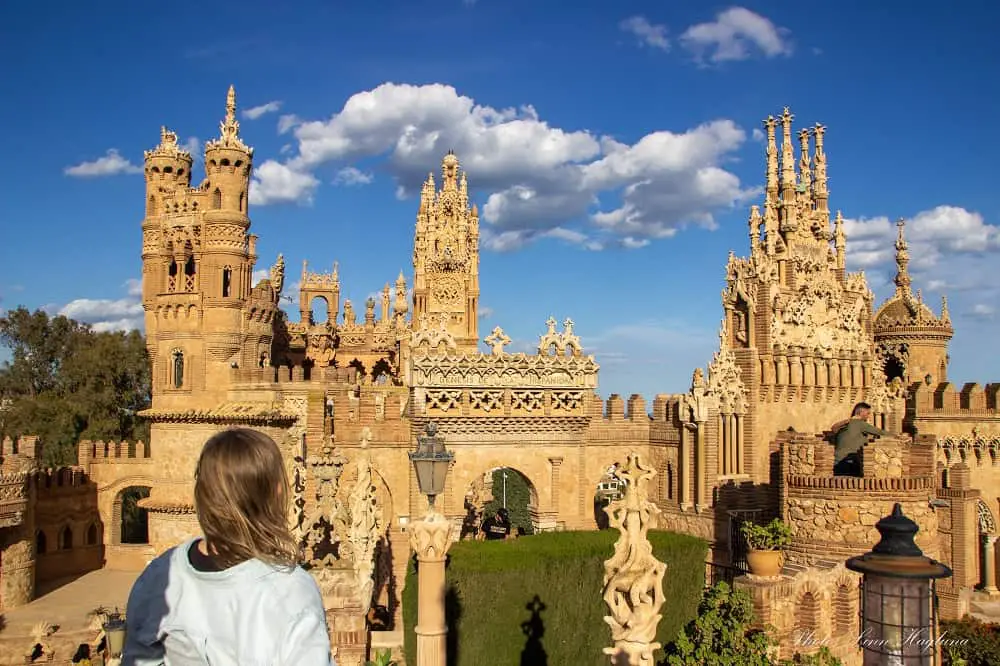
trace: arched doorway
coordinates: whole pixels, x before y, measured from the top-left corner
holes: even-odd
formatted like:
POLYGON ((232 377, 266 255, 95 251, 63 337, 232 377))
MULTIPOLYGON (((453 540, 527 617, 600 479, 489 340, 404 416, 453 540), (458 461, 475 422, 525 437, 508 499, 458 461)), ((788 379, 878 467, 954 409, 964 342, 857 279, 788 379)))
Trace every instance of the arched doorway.
POLYGON ((608 467, 596 486, 593 501, 594 518, 598 529, 601 530, 610 528, 609 518, 605 510, 608 505, 622 497, 623 487, 622 481, 616 475, 618 464, 616 463, 608 467))
POLYGON ((119 544, 149 544, 148 517, 148 511, 138 505, 140 500, 149 497, 150 491, 149 486, 129 486, 119 492, 115 500, 114 507, 115 521, 114 526, 117 534, 113 534, 113 542, 119 544))
POLYGON ((476 538, 483 522, 496 514, 501 509, 506 509, 513 534, 520 536, 534 534, 538 526, 538 499, 537 492, 530 480, 521 472, 511 467, 498 467, 488 471, 482 476, 473 481, 465 496, 466 519, 463 524, 463 538, 476 538))

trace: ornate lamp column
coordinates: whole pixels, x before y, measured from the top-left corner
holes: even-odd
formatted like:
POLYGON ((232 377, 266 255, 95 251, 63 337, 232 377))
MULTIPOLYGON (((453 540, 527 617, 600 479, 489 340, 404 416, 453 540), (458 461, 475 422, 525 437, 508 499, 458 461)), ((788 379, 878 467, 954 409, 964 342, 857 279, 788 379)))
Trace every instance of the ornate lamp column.
POLYGON ((861 586, 861 637, 858 643, 864 651, 863 666, 929 666, 939 664, 936 579, 950 577, 953 573, 947 566, 925 556, 913 540, 919 526, 903 514, 901 505, 896 503, 890 516, 883 518, 875 525, 882 539, 868 554, 848 559, 846 567, 863 575, 861 586))
POLYGON ((603 652, 611 656, 611 664, 627 664, 631 666, 654 666, 653 652, 661 645, 655 641, 658 624, 661 618, 660 610, 664 602, 663 583, 666 566, 655 558, 648 537, 648 531, 660 510, 647 498, 646 485, 656 472, 641 463, 638 453, 632 452, 628 457, 626 465, 615 472, 624 487, 623 497, 606 507, 611 525, 620 531, 613 557, 605 562, 604 599, 611 613, 604 618, 611 628, 614 645, 603 652))
POLYGON ((408 455, 414 467, 421 493, 428 496, 428 511, 422 520, 410 524, 410 543, 418 558, 418 616, 415 631, 417 638, 417 655, 416 666, 445 666, 447 626, 445 620, 445 594, 446 590, 445 567, 446 555, 453 539, 454 525, 434 509, 434 499, 444 491, 446 475, 455 456, 445 449, 443 438, 437 435, 436 425, 430 421, 426 426, 424 435, 418 436, 418 449, 408 455))

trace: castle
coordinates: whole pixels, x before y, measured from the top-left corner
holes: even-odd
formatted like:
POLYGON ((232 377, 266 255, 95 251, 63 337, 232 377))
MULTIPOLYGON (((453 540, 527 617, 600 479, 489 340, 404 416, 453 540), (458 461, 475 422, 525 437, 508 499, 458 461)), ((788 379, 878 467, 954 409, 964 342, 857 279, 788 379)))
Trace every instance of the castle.
MULTIPOLYGON (((426 510, 407 453, 431 421, 456 457, 437 508, 458 523, 478 520, 490 493, 490 471, 503 466, 523 473, 530 489, 530 515, 536 531, 596 528, 594 496, 608 469, 636 450, 658 470, 655 496, 666 528, 706 537, 715 562, 742 566, 741 521, 779 515, 791 524, 795 538, 780 581, 736 580, 753 593, 759 616, 786 634, 795 629, 830 638, 857 634, 857 582, 842 561, 869 549, 878 540, 873 524, 898 501, 921 526, 919 545, 954 568, 954 576, 939 587, 944 616, 964 615, 976 595, 995 595, 996 488, 1000 437, 997 385, 953 387, 948 381, 948 344, 954 332, 945 302, 937 315, 912 290, 903 224, 898 225, 896 295, 878 307, 862 273, 847 273, 843 215, 830 213, 823 125, 793 133, 791 112, 766 119, 766 183, 764 205, 750 208, 748 258, 728 257, 718 351, 685 392, 659 395, 648 408, 641 396, 598 398, 598 363, 583 350, 571 319, 546 321, 535 353, 508 353, 509 338, 496 327, 479 347, 479 218, 456 154, 443 157, 440 181, 429 175, 421 191, 414 236, 412 301, 404 274, 363 305, 341 300, 340 274, 302 270, 297 323, 279 308, 287 267, 279 254, 266 279, 251 283, 258 256, 247 205, 254 151, 241 139, 234 90, 230 88, 219 138, 205 144, 205 180, 192 187, 192 157, 164 127, 159 145, 145 153, 145 217, 142 224, 143 305, 153 384, 150 443, 80 442, 78 467, 54 472, 37 471, 37 440, 5 441, 0 526, 5 534, 0 594, 4 608, 26 603, 44 580, 101 567, 138 570, 158 553, 198 531, 192 500, 194 466, 202 443, 214 432, 237 424, 261 429, 280 443, 296 495, 290 521, 306 548, 308 566, 321 585, 340 664, 360 663, 369 638, 365 615, 373 603, 388 610, 390 630, 401 628, 400 591, 409 555, 407 525, 426 510), (900 435, 872 442, 863 452, 863 478, 832 476, 832 448, 820 434, 863 399, 874 405, 876 424, 900 435), (137 504, 148 515, 148 543, 124 543, 122 532, 123 497, 138 487, 149 491, 137 504), (326 301, 327 319, 314 317, 315 299, 326 301)), ((851 660, 851 644, 836 647, 851 660)))

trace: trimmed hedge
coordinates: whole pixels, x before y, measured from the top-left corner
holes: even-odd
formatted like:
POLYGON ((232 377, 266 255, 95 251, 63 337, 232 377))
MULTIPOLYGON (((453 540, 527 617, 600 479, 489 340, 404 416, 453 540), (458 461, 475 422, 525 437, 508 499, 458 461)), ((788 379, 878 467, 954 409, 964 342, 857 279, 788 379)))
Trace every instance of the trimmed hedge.
MULTIPOLYGON (((608 609, 601 596, 605 561, 610 557, 619 534, 616 530, 546 533, 509 541, 465 541, 453 544, 450 551, 447 573, 448 666, 474 666, 516 664, 524 666, 543 666, 564 664, 606 666, 608 658, 601 650, 611 645, 610 629, 603 619, 608 609)), ((664 604, 657 640, 664 645, 672 640, 695 615, 703 592, 707 544, 699 538, 668 532, 652 531, 648 534, 656 557, 668 565, 663 587, 668 601, 664 604)), ((405 650, 407 663, 416 663, 416 648, 417 581, 415 559, 410 562, 402 601, 405 627, 405 650)))

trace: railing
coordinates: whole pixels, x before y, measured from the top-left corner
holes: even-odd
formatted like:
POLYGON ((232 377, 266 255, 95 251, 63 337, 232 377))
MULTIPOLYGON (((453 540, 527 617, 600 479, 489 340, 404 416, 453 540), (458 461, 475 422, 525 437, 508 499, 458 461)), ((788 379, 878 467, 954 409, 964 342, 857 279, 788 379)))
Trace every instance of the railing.
POLYGON ((705 587, 708 588, 714 587, 718 582, 725 582, 732 588, 734 579, 746 573, 741 567, 733 565, 726 565, 709 561, 706 561, 705 587))

